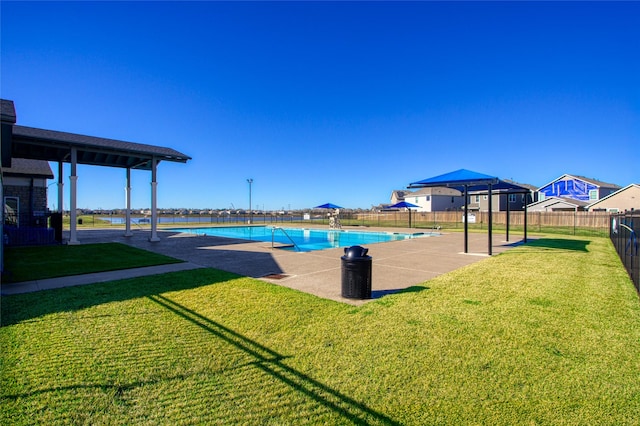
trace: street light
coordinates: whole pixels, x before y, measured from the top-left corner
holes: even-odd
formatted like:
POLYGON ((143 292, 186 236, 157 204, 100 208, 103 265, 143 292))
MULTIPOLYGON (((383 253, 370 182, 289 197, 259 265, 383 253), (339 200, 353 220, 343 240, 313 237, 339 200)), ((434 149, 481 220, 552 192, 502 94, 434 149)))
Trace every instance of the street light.
POLYGON ((246 180, 249 184, 249 218, 248 223, 251 224, 252 222, 252 211, 251 207, 252 203, 251 196, 251 186, 253 182, 253 180, 254 179, 250 178, 246 180))

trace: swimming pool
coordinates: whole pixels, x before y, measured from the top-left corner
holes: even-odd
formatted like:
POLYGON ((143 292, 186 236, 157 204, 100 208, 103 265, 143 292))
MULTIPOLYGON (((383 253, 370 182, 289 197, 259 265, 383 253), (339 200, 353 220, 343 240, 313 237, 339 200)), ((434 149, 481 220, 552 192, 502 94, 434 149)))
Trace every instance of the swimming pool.
POLYGON ((238 226, 234 227, 179 228, 171 228, 167 230, 176 232, 256 241, 273 242, 275 247, 304 252, 357 245, 362 245, 433 236, 440 234, 419 232, 413 233, 372 232, 345 230, 331 230, 300 228, 285 228, 269 226, 238 226))

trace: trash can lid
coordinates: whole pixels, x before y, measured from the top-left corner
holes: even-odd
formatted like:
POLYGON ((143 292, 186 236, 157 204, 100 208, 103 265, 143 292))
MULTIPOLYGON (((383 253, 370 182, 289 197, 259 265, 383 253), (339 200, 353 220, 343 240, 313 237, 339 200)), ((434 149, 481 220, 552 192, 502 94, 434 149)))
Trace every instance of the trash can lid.
POLYGON ((361 258, 366 256, 368 252, 368 248, 366 248, 359 246, 353 246, 349 247, 345 247, 344 251, 345 255, 345 257, 350 258, 361 258))

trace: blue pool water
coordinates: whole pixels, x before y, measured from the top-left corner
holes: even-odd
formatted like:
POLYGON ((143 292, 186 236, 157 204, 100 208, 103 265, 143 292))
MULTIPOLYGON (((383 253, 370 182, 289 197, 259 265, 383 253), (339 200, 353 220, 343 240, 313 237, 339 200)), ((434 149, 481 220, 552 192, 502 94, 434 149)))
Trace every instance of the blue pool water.
POLYGON ((312 251, 332 248, 371 244, 415 238, 434 236, 439 234, 429 233, 408 233, 372 232, 345 230, 331 230, 296 228, 284 228, 268 226, 239 226, 235 227, 180 228, 171 228, 170 231, 193 234, 258 241, 270 242, 274 241, 275 245, 281 247, 285 245, 287 249, 299 251, 312 251))

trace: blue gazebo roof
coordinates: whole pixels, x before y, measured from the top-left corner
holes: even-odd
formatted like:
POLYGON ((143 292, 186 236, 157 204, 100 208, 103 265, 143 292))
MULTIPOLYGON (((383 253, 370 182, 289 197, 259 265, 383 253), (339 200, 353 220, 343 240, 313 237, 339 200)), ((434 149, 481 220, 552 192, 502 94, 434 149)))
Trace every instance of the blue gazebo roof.
POLYGON ((490 184, 492 190, 496 191, 514 193, 526 193, 531 191, 528 188, 488 175, 464 169, 459 170, 415 182, 409 184, 408 188, 441 187, 443 186, 455 189, 463 192, 466 185, 467 191, 479 191, 488 190, 490 184))

